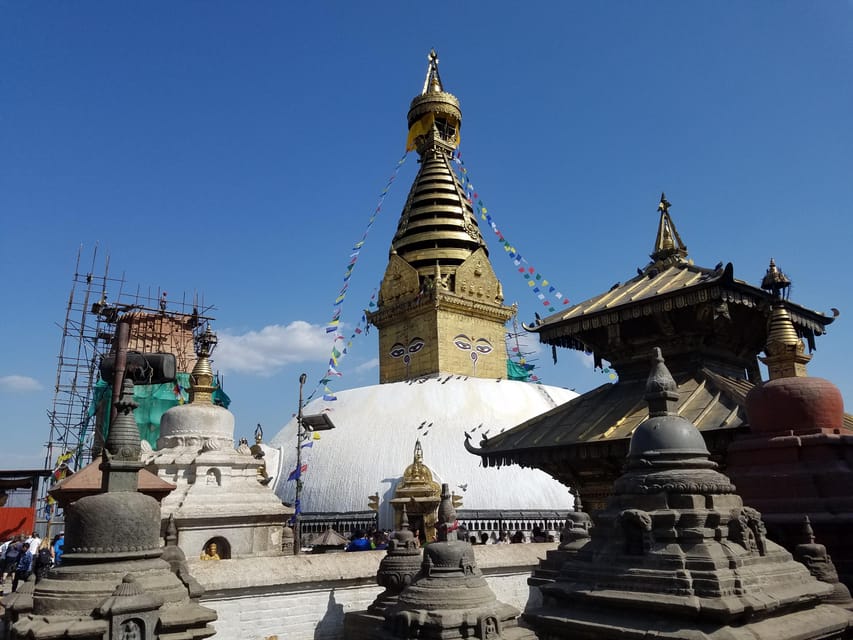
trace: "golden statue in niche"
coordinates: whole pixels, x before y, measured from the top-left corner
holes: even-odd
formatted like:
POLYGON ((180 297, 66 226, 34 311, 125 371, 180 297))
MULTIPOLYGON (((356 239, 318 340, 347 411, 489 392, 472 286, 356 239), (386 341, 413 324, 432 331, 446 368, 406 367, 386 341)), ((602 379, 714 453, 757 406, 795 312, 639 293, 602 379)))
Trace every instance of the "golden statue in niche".
POLYGON ((200 556, 200 560, 219 560, 221 559, 218 553, 218 549, 217 544, 212 542, 205 548, 200 556))

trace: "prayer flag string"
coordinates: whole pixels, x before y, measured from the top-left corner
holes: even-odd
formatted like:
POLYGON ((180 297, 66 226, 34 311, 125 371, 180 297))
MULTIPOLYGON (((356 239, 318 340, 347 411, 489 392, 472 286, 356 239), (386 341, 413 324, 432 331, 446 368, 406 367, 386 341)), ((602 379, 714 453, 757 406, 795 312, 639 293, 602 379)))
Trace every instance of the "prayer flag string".
MULTIPOLYGON (((366 315, 362 313, 362 318, 355 331, 347 341, 339 331, 342 321, 343 304, 346 298, 351 278, 370 231, 382 209, 383 203, 408 155, 407 149, 397 162, 391 175, 380 193, 377 204, 370 216, 361 238, 352 247, 343 276, 343 283, 333 303, 333 310, 331 318, 327 323, 325 329, 327 334, 334 334, 330 357, 327 371, 318 385, 307 398, 306 403, 322 388, 324 399, 330 401, 336 400, 334 393, 327 385, 332 376, 340 377, 342 375, 338 370, 338 362, 348 351, 355 336, 366 330, 366 315)), ((370 307, 375 307, 376 290, 374 290, 370 303, 370 307)))
MULTIPOLYGON (((498 239, 508 257, 526 281, 531 292, 549 313, 555 313, 559 307, 569 305, 571 301, 559 289, 524 258, 514 244, 510 243, 499 228, 496 222, 476 190, 468 174, 468 170, 461 156, 461 152, 457 150, 453 155, 453 161, 456 166, 457 175, 463 183, 466 196, 469 202, 479 215, 480 219, 485 220, 498 239)), ((617 376, 614 370, 608 367, 601 367, 602 373, 608 374, 611 380, 615 380, 617 376)))
POLYGON ((515 246, 509 242, 499 228, 470 179, 467 168, 461 158, 461 154, 458 150, 454 153, 453 160, 458 172, 459 179, 463 182, 466 196, 481 218, 486 222, 497 237, 505 252, 526 281, 528 286, 539 302, 551 313, 556 312, 558 307, 568 305, 571 301, 564 294, 524 258, 515 246))

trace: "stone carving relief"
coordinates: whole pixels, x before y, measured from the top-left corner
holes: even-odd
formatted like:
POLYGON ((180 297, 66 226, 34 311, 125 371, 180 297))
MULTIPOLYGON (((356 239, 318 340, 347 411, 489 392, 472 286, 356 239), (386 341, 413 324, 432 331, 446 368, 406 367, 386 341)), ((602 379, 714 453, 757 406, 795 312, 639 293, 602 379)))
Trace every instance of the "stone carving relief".
POLYGON ((417 270, 410 265, 396 254, 390 257, 388 266, 380 288, 379 298, 380 304, 410 294, 417 294, 420 288, 420 283, 417 270))
POLYGON ((144 629, 140 620, 134 619, 130 619, 121 623, 119 631, 119 636, 118 640, 145 640, 144 629))
POLYGON ((652 529, 652 520, 650 514, 645 511, 637 509, 628 509, 623 511, 619 515, 618 522, 622 528, 625 541, 625 552, 630 555, 643 555, 649 551, 653 542, 652 529))
POLYGON ((761 518, 761 514, 756 510, 749 507, 734 510, 728 525, 729 533, 729 540, 742 546, 751 553, 757 553, 762 556, 766 554, 766 530, 761 518))
POLYGON ((214 468, 210 468, 206 473, 206 482, 205 482, 207 486, 221 486, 221 473, 218 469, 214 468))
POLYGON ((500 628, 498 618, 491 616, 481 619, 479 637, 483 640, 495 640, 500 638, 500 628))

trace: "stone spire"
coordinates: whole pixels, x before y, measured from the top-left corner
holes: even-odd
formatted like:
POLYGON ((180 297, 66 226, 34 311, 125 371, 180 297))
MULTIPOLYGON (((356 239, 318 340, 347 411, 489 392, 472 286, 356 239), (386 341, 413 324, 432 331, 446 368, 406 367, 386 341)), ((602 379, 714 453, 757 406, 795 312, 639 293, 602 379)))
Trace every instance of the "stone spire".
POLYGON ((102 492, 80 498, 65 508, 65 541, 62 565, 52 571, 34 587, 32 613, 19 618, 11 632, 14 638, 80 637, 93 638, 139 638, 143 640, 170 637, 206 638, 215 633, 209 623, 216 619, 216 613, 195 601, 202 592, 185 569, 182 580, 173 572, 160 544, 160 506, 157 500, 137 491, 137 477, 143 464, 140 460, 140 440, 133 414, 133 383, 125 377, 117 407, 117 417, 111 426, 104 451, 102 492))
POLYGON ((414 535, 410 528, 406 509, 403 505, 401 527, 394 532, 388 546, 388 552, 381 562, 377 574, 377 583, 385 589, 367 609, 372 612, 383 613, 387 607, 396 603, 400 593, 405 587, 409 585, 421 566, 421 551, 414 535))
POLYGON ((651 416, 636 428, 631 439, 626 473, 617 480, 605 510, 594 513, 590 540, 564 562, 557 581, 542 586, 543 605, 524 615, 540 636, 555 640, 582 637, 611 638, 658 635, 675 640, 693 638, 822 638, 847 628, 853 619, 848 612, 821 602, 833 589, 811 577, 784 549, 767 539, 761 514, 743 504, 730 480, 718 471, 696 426, 664 406, 673 384, 659 351, 655 350, 646 394, 651 416))
POLYGON ((442 373, 452 373, 488 378, 506 378, 506 349, 504 341, 504 325, 514 312, 512 308, 504 306, 502 288, 489 261, 487 246, 479 229, 471 202, 453 168, 453 154, 458 145, 462 115, 458 99, 445 90, 438 72, 438 56, 431 50, 423 91, 412 100, 407 119, 409 128, 407 148, 416 150, 421 165, 407 198, 391 246, 388 265, 380 288, 378 310, 367 317, 380 331, 380 382, 393 382, 442 373))
POLYGON ((813 577, 820 581, 832 585, 833 591, 826 601, 853 611, 853 599, 847 587, 839 581, 839 577, 835 566, 824 545, 816 543, 814 534, 808 515, 803 518, 803 536, 804 542, 796 546, 793 554, 795 559, 805 565, 813 577))
POLYGON ((662 263, 666 265, 687 261, 687 248, 680 238, 669 212, 670 204, 662 191, 658 209, 660 215, 659 224, 653 251, 650 256, 655 263, 662 263))
POLYGON ((442 501, 438 511, 440 526, 439 541, 425 547, 421 569, 412 582, 399 596, 397 603, 386 610, 384 627, 377 638, 413 638, 436 639, 477 638, 493 640, 534 640, 534 633, 517 626, 518 609, 497 600, 476 564, 473 547, 467 542, 456 539, 456 514, 448 484, 442 484, 442 501))

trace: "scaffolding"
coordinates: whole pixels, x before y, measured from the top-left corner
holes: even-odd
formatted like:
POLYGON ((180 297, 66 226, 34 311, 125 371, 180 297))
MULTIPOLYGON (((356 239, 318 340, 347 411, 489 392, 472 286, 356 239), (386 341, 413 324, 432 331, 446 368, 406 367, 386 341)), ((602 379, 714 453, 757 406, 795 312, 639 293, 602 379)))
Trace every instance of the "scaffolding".
POLYGON ((138 331, 131 330, 131 350, 175 353, 180 370, 189 371, 196 357, 192 347, 193 339, 202 333, 213 318, 208 314, 215 308, 199 303, 197 294, 188 302, 185 294, 180 302, 169 300, 165 291, 149 289, 145 295, 138 286, 134 295, 126 293, 124 275, 113 277, 109 275, 109 255, 104 259, 102 271, 97 274, 98 246, 94 246, 89 271, 81 271, 82 244, 78 252, 62 330, 52 408, 48 412, 50 433, 45 452, 45 469, 56 470, 60 463, 75 472, 90 462, 95 425, 95 417, 90 410, 94 385, 98 381, 101 358, 110 352, 117 321, 132 316, 138 331), (175 339, 175 327, 187 327, 189 338, 175 339))

